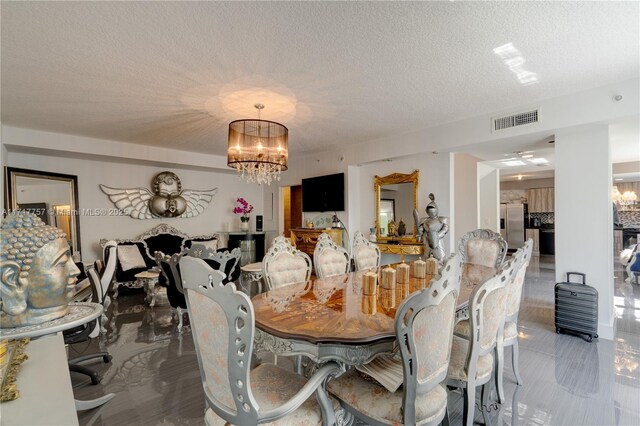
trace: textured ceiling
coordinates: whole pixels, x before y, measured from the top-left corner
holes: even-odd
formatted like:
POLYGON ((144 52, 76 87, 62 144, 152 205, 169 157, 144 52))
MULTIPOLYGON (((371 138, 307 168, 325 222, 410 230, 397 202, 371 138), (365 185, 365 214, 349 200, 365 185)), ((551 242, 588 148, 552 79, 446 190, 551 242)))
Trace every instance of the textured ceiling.
POLYGON ((638 3, 588 2, 421 2, 336 3, 332 2, 1 2, 1 103, 3 124, 217 154, 225 154, 227 125, 230 120, 256 116, 253 103, 265 103, 262 118, 283 122, 290 130, 290 147, 297 154, 330 145, 359 142, 447 122, 637 77, 639 73, 638 3), (526 69, 537 73, 540 83, 523 87, 492 49, 510 42, 524 55, 526 69))

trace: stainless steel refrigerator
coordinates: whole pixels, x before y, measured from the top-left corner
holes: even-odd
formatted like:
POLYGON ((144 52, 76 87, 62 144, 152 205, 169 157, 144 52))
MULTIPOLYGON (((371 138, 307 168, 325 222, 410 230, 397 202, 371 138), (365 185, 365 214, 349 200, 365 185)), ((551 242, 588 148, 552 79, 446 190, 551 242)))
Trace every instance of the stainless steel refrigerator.
POLYGON ((523 246, 525 241, 525 204, 510 204, 502 203, 500 206, 500 232, 504 239, 507 241, 509 249, 517 249, 523 246))

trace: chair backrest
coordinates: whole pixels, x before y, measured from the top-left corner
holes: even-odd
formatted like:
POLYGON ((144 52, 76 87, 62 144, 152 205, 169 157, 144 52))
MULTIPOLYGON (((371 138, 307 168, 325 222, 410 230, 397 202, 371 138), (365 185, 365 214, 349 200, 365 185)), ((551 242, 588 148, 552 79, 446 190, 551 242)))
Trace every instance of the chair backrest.
POLYGON ((356 231, 353 238, 352 251, 351 251, 355 264, 356 271, 372 268, 380 266, 381 253, 378 247, 367 239, 360 231, 356 231))
POLYGON ((478 229, 462 236, 458 244, 458 251, 462 256, 463 263, 471 263, 495 268, 499 268, 506 256, 507 252, 507 243, 500 234, 487 229, 478 229))
POLYGON ((282 236, 277 236, 269 249, 262 262, 263 274, 268 290, 269 289, 295 283, 303 283, 308 281, 311 275, 311 259, 307 254, 294 248, 286 238, 282 236))
POLYGON ((102 259, 96 259, 94 262, 94 269, 99 273, 97 274, 102 275, 105 267, 104 262, 102 259))
POLYGON ((503 266, 498 274, 478 285, 471 294, 469 302, 469 319, 471 328, 469 337, 470 347, 467 357, 466 368, 468 377, 475 377, 478 357, 491 352, 496 345, 496 339, 503 336, 502 332, 505 320, 507 294, 506 290, 509 280, 514 279, 514 263, 512 259, 503 266))
POLYGON ((408 297, 399 307, 395 319, 395 328, 403 363, 404 386, 403 403, 403 424, 416 424, 415 407, 416 396, 425 394, 446 379, 450 358, 457 302, 460 287, 462 259, 458 254, 452 254, 446 261, 438 276, 431 280, 429 287, 408 297))
POLYGON ((197 242, 193 241, 192 245, 182 251, 183 255, 194 257, 202 259, 210 266, 214 269, 223 272, 226 276, 223 282, 225 284, 232 281, 234 282, 238 280, 240 276, 240 262, 242 253, 240 248, 235 248, 230 251, 225 250, 221 251, 215 250, 197 242))
POLYGON ((185 289, 196 351, 206 399, 209 407, 219 416, 228 422, 237 425, 258 423, 258 405, 252 393, 249 376, 255 328, 254 312, 250 299, 232 285, 223 285, 224 274, 211 268, 204 260, 190 256, 184 256, 179 263, 185 289))
POLYGON ((183 253, 178 253, 170 255, 166 255, 162 252, 158 251, 155 254, 155 259, 157 264, 160 268, 162 275, 167 286, 167 298, 171 307, 176 308, 181 308, 186 309, 187 305, 184 293, 180 271, 179 267, 179 263, 183 256, 183 253))
POLYGON ((337 246, 327 233, 322 233, 319 237, 315 248, 313 261, 317 278, 326 278, 331 276, 345 274, 349 272, 350 262, 350 256, 344 248, 337 246))
POLYGON ((514 262, 514 278, 508 282, 507 293, 506 319, 510 321, 517 321, 519 311, 522 297, 522 292, 527 268, 531 258, 533 243, 532 239, 528 239, 523 247, 517 250, 513 256, 514 262))
POLYGON ((104 266, 101 271, 97 271, 100 277, 103 293, 105 297, 110 290, 114 282, 114 278, 117 264, 117 242, 111 240, 106 243, 103 249, 104 266))

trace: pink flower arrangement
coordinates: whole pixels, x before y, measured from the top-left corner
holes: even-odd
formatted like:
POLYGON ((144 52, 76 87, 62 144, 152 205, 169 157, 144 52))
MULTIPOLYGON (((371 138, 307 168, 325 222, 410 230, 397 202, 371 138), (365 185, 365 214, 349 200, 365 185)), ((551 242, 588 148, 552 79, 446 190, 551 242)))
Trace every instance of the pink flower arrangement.
POLYGON ((245 199, 240 197, 235 200, 238 204, 233 210, 233 214, 241 214, 241 222, 248 222, 249 218, 248 214, 252 212, 254 207, 248 203, 245 199))

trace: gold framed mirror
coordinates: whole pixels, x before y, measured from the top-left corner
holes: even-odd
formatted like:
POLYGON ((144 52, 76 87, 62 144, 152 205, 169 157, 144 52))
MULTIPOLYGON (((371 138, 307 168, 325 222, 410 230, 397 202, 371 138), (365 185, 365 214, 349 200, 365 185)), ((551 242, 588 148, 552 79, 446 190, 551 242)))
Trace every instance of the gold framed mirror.
POLYGON ((412 243, 417 241, 416 237, 417 233, 416 225, 413 216, 413 212, 417 207, 417 195, 419 176, 419 171, 417 170, 409 174, 395 173, 382 177, 378 176, 374 176, 374 186, 376 205, 376 237, 377 241, 397 241, 403 243, 412 243), (406 232, 403 236, 396 233, 390 232, 389 223, 392 221, 398 224, 402 220, 406 226, 406 232))
POLYGON ((6 181, 5 205, 8 210, 25 210, 37 214, 46 224, 58 227, 66 233, 71 251, 81 253, 80 238, 80 229, 78 217, 79 208, 78 193, 78 183, 77 176, 34 170, 6 167, 5 183, 6 181))

